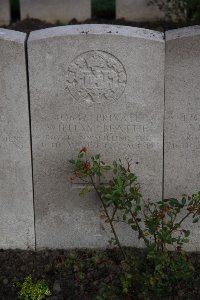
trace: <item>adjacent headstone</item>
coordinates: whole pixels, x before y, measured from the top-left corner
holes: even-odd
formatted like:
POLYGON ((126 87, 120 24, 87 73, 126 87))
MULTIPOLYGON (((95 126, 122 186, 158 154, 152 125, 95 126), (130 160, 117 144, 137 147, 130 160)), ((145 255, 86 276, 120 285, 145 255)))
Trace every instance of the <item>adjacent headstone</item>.
MULTIPOLYGON (((120 158, 125 162, 126 158, 132 160, 132 167, 138 176, 145 198, 162 199, 163 137, 164 89, 164 67, 165 45, 162 33, 146 30, 120 26, 95 25, 83 25, 81 26, 69 26, 38 31, 31 33, 28 43, 29 57, 30 91, 31 110, 33 141, 33 164, 35 195, 37 248, 102 247, 106 246, 110 235, 105 225, 99 221, 100 207, 99 202, 91 192, 86 199, 80 199, 79 194, 82 183, 72 184, 68 181, 68 177, 71 173, 71 167, 68 161, 74 157, 83 146, 89 147, 91 154, 102 153, 102 159, 110 162, 114 159, 120 158)), ((124 227, 120 234, 124 245, 133 245, 128 230, 124 227)))
POLYGON ((190 194, 200 189, 200 78, 199 74, 200 66, 200 26, 168 31, 166 34, 166 75, 165 86, 166 93, 165 107, 166 109, 165 116, 165 196, 180 196, 185 193, 190 194))
POLYGON ((70 21, 75 18, 79 21, 83 21, 87 19, 91 18, 91 0, 41 0, 20 0, 21 15, 21 19, 30 18, 35 18, 43 20, 50 22, 55 22, 59 21, 65 23, 70 21))
POLYGON ((156 5, 149 5, 150 0, 116 0, 116 18, 118 19, 123 18, 130 21, 140 22, 147 21, 155 21, 164 18, 164 13, 160 11, 156 5))
POLYGON ((10 22, 10 1, 8 0, 0 0, 0 25, 8 25, 10 22))
POLYGON ((1 230, 0 239, 0 248, 7 248, 34 249, 35 245, 34 232, 34 223, 33 200, 30 139, 28 103, 26 72, 25 53, 25 49, 24 45, 26 37, 25 33, 21 33, 4 29, 0 29, 0 71, 1 69, 0 78, 0 226, 1 230))
MULTIPOLYGON (((190 195, 200 190, 200 58, 200 26, 174 30, 166 32, 166 55, 165 106, 165 152, 164 156, 165 160, 164 167, 164 191, 165 197, 180 197, 184 194, 190 195)), ((200 229, 196 226, 192 229, 193 236, 189 246, 191 250, 199 249, 200 229)))

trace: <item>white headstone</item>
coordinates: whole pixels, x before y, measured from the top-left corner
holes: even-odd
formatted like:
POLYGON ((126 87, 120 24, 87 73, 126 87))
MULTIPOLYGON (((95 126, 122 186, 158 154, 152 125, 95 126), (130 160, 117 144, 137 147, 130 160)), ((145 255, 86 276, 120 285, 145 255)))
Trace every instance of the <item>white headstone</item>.
POLYGON ((8 25, 10 22, 10 0, 0 0, 0 25, 8 25))
POLYGON ((150 0, 116 0, 116 18, 118 19, 123 18, 130 21, 140 22, 141 21, 154 21, 162 19, 164 17, 164 13, 160 11, 156 5, 148 5, 149 1, 150 0))
MULTIPOLYGON (((144 196, 160 199, 162 194, 163 138, 164 90, 164 63, 165 45, 162 34, 157 32, 129 27, 101 25, 85 25, 81 26, 68 26, 32 32, 28 40, 32 128, 33 132, 33 149, 35 198, 36 212, 36 232, 38 248, 47 247, 59 248, 78 247, 103 247, 107 245, 108 235, 103 224, 99 220, 100 209, 98 200, 91 194, 84 200, 79 198, 80 184, 70 184, 67 178, 72 170, 68 160, 73 158, 83 146, 89 147, 91 154, 100 153, 103 159, 109 162, 120 157, 125 163, 125 158, 132 159, 132 166, 139 178, 144 196)), ((123 244, 130 245, 132 240, 125 230, 121 232, 123 244)))
MULTIPOLYGON (((191 195, 200 190, 200 26, 174 30, 166 32, 166 57, 165 106, 166 110, 165 115, 165 151, 164 156, 165 160, 164 165, 164 192, 165 198, 172 197, 180 197, 184 194, 191 195)), ((200 226, 191 226, 192 222, 190 219, 186 225, 191 232, 190 242, 186 249, 195 251, 200 249, 199 243, 200 235, 200 226)))
POLYGON ((31 153, 30 146, 30 141, 29 118, 26 73, 25 54, 25 49, 24 45, 26 37, 25 33, 21 33, 4 29, 0 29, 0 54, 1 52, 0 67, 1 72, 0 75, 0 226, 1 230, 0 239, 0 248, 9 248, 34 249, 35 245, 34 230, 34 217, 33 206, 32 183, 31 153))
POLYGON ((41 0, 20 0, 21 14, 21 19, 24 19, 28 17, 35 18, 48 21, 49 22, 54 22, 59 21, 65 23, 70 21, 74 18, 79 21, 83 21, 87 19, 91 18, 91 0, 41 0))
POLYGON ((200 189, 200 58, 200 26, 168 31, 166 34, 166 99, 165 104, 166 110, 165 125, 165 196, 180 196, 185 193, 190 194, 200 189))

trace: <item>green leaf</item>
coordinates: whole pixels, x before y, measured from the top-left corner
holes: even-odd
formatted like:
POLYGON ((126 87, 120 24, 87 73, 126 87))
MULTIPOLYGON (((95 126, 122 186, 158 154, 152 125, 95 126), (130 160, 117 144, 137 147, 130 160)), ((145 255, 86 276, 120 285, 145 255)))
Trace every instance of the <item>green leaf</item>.
POLYGON ((197 223, 199 221, 199 217, 197 217, 193 219, 193 223, 197 223))
POLYGON ((141 218, 136 218, 137 222, 141 222, 141 218))
POLYGON ((91 192, 91 188, 87 186, 85 187, 80 191, 79 195, 80 197, 84 197, 86 194, 87 193, 91 192))
POLYGON ((68 161, 72 164, 75 164, 75 160, 70 160, 68 161))
POLYGON ((158 201, 157 204, 159 204, 163 206, 163 202, 162 201, 158 201))
POLYGON ((117 162, 115 161, 113 161, 113 165, 116 170, 117 168, 117 162))
MULTIPOLYGON (((164 199, 163 202, 165 203, 169 202, 170 199, 164 199)), ((161 201, 161 203, 162 203, 162 202, 161 201)))
POLYGON ((190 230, 183 230, 184 234, 186 238, 189 237, 190 233, 190 230))
POLYGON ((175 230, 176 229, 180 227, 180 224, 179 223, 175 223, 174 226, 175 230))
POLYGON ((120 191, 116 190, 112 192, 112 196, 117 197, 119 197, 121 195, 120 191))
POLYGON ((107 199, 112 199, 112 194, 108 194, 104 195, 104 198, 107 199))
POLYGON ((128 224, 130 224, 134 223, 133 219, 129 219, 128 222, 128 224))
POLYGON ((107 206, 111 205, 113 202, 113 200, 111 199, 106 200, 105 198, 105 202, 107 206))
POLYGON ((138 229, 136 225, 131 225, 131 228, 135 231, 139 230, 138 229))
POLYGON ((172 238, 171 241, 173 243, 174 243, 178 240, 176 238, 172 238))
POLYGON ((97 160, 100 158, 100 154, 98 154, 95 156, 95 160, 96 158, 97 160))
POLYGON ((107 165, 107 166, 102 167, 103 169, 109 171, 107 170, 111 170, 111 167, 107 165))
POLYGON ((113 169, 113 173, 116 174, 117 174, 117 169, 113 169))
POLYGON ((79 194, 80 197, 83 198, 85 194, 82 190, 79 194))
POLYGON ((180 205, 178 200, 174 198, 170 198, 169 201, 169 202, 171 206, 175 206, 176 207, 180 205))
POLYGON ((126 205, 129 209, 130 208, 132 207, 132 203, 131 202, 127 202, 126 205))
POLYGON ((124 213, 123 217, 123 221, 126 221, 126 215, 124 213))
POLYGON ((185 205, 186 203, 186 198, 184 198, 186 197, 182 198, 182 204, 185 205))
POLYGON ((131 182, 134 182, 136 180, 136 176, 134 174, 130 173, 127 178, 129 178, 127 179, 131 182))
POLYGON ((188 243, 189 241, 189 239, 182 239, 183 244, 184 243, 188 243))

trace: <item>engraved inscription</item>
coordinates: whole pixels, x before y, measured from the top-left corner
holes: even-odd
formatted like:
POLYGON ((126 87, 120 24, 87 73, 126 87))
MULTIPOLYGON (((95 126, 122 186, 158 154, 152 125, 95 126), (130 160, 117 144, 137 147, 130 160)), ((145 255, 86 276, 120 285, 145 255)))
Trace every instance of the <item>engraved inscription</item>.
POLYGON ((8 184, 6 183, 10 182, 11 178, 15 177, 17 173, 17 169, 19 162, 15 161, 7 160, 1 160, 0 163, 0 171, 1 169, 0 176, 0 183, 3 184, 8 184))
POLYGON ((54 118, 46 124, 48 130, 48 134, 45 134, 42 139, 41 146, 55 151, 61 150, 63 146, 79 150, 80 143, 83 143, 91 148, 104 149, 108 150, 112 148, 114 144, 118 145, 120 143, 126 146, 127 151, 131 151, 157 149, 158 145, 156 139, 152 142, 150 138, 152 130, 152 123, 148 124, 146 121, 147 118, 145 113, 133 112, 106 113, 108 114, 100 113, 89 115, 82 113, 71 113, 68 111, 62 111, 62 112, 54 116, 54 118))
POLYGON ((12 144, 13 145, 17 148, 21 150, 22 149, 24 148, 23 141, 23 137, 21 136, 11 136, 1 135, 0 133, 0 149, 7 148, 7 146, 12 144))
POLYGON ((184 112, 175 114, 171 111, 170 110, 166 116, 166 120, 171 121, 169 122, 168 123, 168 131, 169 131, 174 134, 173 140, 170 136, 170 140, 166 140, 165 145, 165 150, 168 151, 173 151, 177 150, 190 151, 190 153, 193 151, 199 153, 200 145, 199 135, 200 133, 200 115, 198 111, 193 113, 194 112, 184 112))
POLYGON ((67 75, 67 86, 69 90, 73 97, 81 103, 91 104, 94 103, 104 103, 118 100, 122 95, 125 89, 127 81, 127 77, 126 72, 121 62, 117 58, 110 54, 106 52, 102 51, 89 51, 80 55, 74 59, 68 68, 67 75))

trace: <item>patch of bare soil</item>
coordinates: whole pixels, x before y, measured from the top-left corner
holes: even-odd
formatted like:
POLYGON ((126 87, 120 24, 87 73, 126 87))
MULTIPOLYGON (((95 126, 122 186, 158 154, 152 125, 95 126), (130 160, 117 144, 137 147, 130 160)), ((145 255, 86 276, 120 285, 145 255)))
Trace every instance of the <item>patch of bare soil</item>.
POLYGON ((144 300, 162 300, 200 300, 200 254, 196 253, 190 254, 190 259, 195 267, 195 271, 192 278, 187 280, 181 281, 174 285, 169 287, 170 296, 156 297, 149 294, 148 298, 142 294, 143 287, 137 279, 138 269, 141 275, 146 271, 151 272, 151 266, 148 265, 143 251, 134 249, 126 249, 127 253, 131 254, 135 261, 141 262, 136 264, 133 286, 127 294, 122 293, 122 285, 120 279, 126 272, 127 267, 122 258, 119 250, 115 249, 103 251, 83 249, 85 250, 69 250, 71 251, 57 250, 51 251, 49 250, 36 252, 32 251, 8 250, 0 250, 0 300, 17 300, 17 290, 15 282, 20 282, 24 280, 25 276, 31 274, 33 282, 43 279, 47 282, 48 286, 52 292, 52 296, 47 300, 95 300, 99 299, 126 300, 133 300, 137 299, 144 300))
POLYGON ((192 24, 164 22, 161 21, 157 22, 133 22, 127 21, 123 19, 102 19, 98 18, 94 19, 89 19, 83 22, 79 22, 75 19, 72 19, 68 24, 56 23, 57 24, 50 23, 36 19, 30 18, 21 21, 17 21, 7 26, 2 26, 5 28, 23 32, 29 33, 32 31, 52 27, 64 25, 68 25, 89 24, 102 24, 119 25, 144 28, 155 30, 164 32, 164 31, 177 28, 182 27, 189 25, 195 25, 197 24, 192 24))

